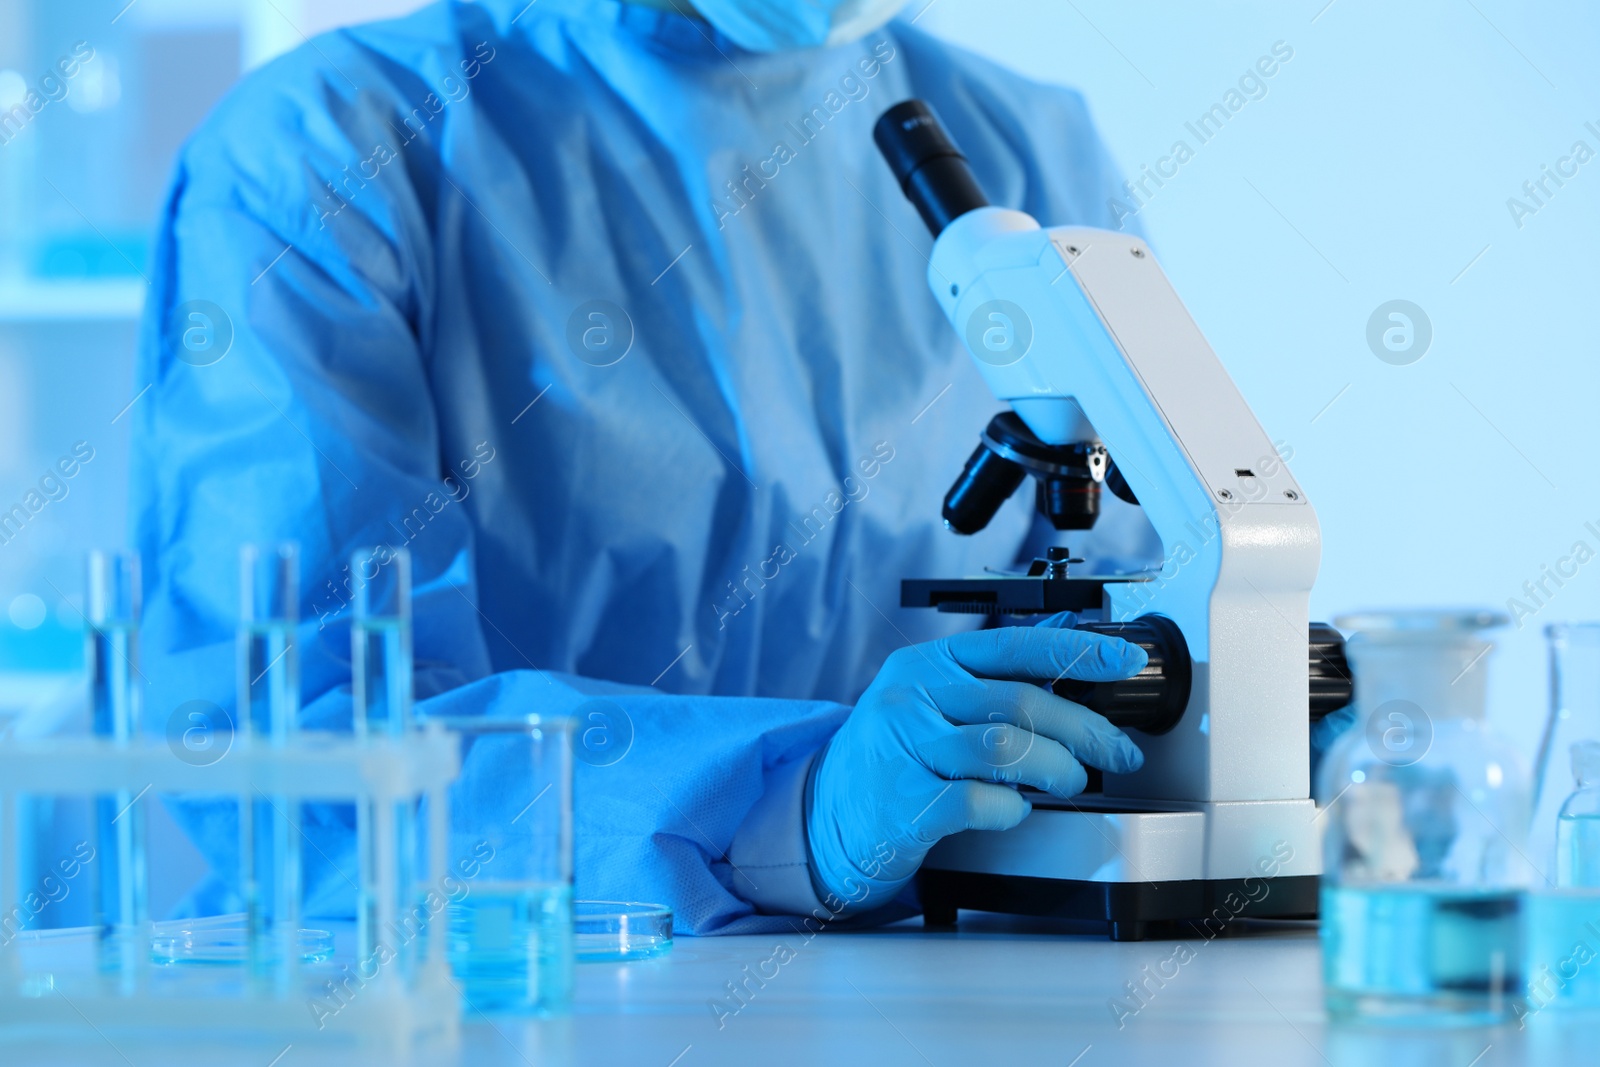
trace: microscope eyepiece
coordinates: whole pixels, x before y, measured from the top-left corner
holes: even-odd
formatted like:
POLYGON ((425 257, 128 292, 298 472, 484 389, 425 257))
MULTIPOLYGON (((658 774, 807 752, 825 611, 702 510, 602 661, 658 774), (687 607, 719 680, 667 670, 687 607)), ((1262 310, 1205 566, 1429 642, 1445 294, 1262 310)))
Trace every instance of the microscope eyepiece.
POLYGON ((892 106, 876 122, 873 139, 908 199, 912 202, 935 238, 956 217, 990 204, 972 173, 968 160, 956 146, 929 104, 916 98, 892 106))

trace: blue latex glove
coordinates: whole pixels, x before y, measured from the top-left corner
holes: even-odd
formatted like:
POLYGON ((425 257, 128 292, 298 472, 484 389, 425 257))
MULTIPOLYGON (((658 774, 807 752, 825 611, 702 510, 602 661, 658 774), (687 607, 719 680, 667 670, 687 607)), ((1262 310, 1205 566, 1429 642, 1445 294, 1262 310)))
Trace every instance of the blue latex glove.
POLYGON ((1356 722, 1357 714, 1355 706, 1351 704, 1329 714, 1319 721, 1312 724, 1310 734, 1311 779, 1314 793, 1323 758, 1341 736, 1356 722))
POLYGON ((1088 782, 1084 763, 1116 774, 1140 768, 1144 756, 1126 734, 1099 715, 1036 684, 1065 677, 1108 682, 1134 675, 1147 664, 1144 650, 1119 639, 1077 630, 1015 627, 965 633, 894 651, 814 765, 807 793, 807 839, 814 885, 825 906, 835 914, 865 911, 889 903, 940 838, 967 829, 1004 830, 1019 824, 1032 807, 1011 785, 1025 784, 1064 798, 1080 793, 1088 782))

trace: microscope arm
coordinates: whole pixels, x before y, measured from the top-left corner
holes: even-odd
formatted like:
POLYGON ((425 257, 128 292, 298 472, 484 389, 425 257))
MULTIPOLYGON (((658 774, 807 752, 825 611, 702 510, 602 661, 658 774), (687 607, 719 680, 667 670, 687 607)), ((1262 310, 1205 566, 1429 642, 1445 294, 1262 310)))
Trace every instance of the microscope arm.
POLYGON ((990 387, 1045 444, 1102 443, 1164 543, 1161 573, 1149 582, 1107 583, 1107 620, 1121 623, 1150 613, 1167 617, 1180 628, 1194 663, 1189 706, 1177 725, 1159 736, 1136 736, 1147 757, 1144 769, 1129 776, 1107 776, 1106 795, 1202 802, 1301 801, 1309 797, 1307 640, 1309 595, 1320 560, 1320 534, 1312 507, 1144 242, 1127 234, 1080 227, 1043 228, 1025 213, 986 205, 969 169, 925 105, 912 101, 890 110, 879 123, 878 144, 937 237, 928 269, 929 287, 990 387))

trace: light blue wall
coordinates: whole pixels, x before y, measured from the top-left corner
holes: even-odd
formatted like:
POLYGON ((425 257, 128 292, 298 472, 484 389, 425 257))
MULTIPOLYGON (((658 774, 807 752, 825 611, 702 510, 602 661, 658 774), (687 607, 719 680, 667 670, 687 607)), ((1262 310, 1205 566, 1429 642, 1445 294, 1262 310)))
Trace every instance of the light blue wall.
MULTIPOLYGON (((1587 164, 1519 227, 1505 203, 1580 140, 1600 154, 1600 79, 1595 62, 1600 11, 1588 3, 1491 0, 1335 0, 1128 3, 1117 0, 935 0, 918 24, 1042 80, 1074 85, 1084 93, 1121 168, 1133 178, 1183 138, 1196 153, 1138 214, 1176 286, 1268 431, 1294 447, 1293 468, 1318 509, 1325 557, 1312 609, 1319 618, 1365 606, 1505 604, 1582 539, 1600 553, 1600 491, 1595 413, 1600 397, 1595 295, 1600 289, 1600 157, 1587 164), (1378 360, 1364 338, 1373 309, 1396 297, 1417 303, 1433 323, 1432 345, 1420 361, 1399 367, 1378 360), (1204 146, 1186 128, 1280 40, 1294 55, 1204 146)), ((1554 620, 1600 618, 1600 559, 1585 566, 1519 629, 1508 630, 1492 672, 1493 715, 1530 745, 1547 704, 1542 626, 1554 620)))

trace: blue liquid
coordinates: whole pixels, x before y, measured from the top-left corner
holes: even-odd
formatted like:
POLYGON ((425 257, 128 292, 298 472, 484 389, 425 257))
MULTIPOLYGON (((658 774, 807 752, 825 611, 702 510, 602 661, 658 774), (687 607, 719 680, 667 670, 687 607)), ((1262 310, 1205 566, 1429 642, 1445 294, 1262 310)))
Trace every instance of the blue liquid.
MULTIPOLYGON (((361 844, 359 885, 356 910, 356 944, 359 959, 366 959, 378 951, 381 943, 396 956, 395 972, 409 979, 419 958, 418 940, 386 936, 379 922, 377 831, 376 804, 361 800, 357 804, 357 839, 361 844)), ((418 821, 415 802, 399 801, 392 804, 395 866, 394 904, 392 910, 396 922, 407 922, 414 913, 418 842, 418 821)))
POLYGON ((1559 817, 1557 827, 1557 885, 1565 887, 1600 888, 1600 812, 1580 815, 1563 814, 1559 817))
POLYGON ((472 884, 466 897, 448 906, 448 959, 463 991, 466 1010, 520 1014, 547 1014, 566 1010, 570 1005, 575 974, 571 886, 534 883, 472 884))
POLYGON ((296 656, 292 647, 293 631, 289 624, 282 622, 253 625, 243 628, 244 652, 239 665, 245 677, 242 681, 248 688, 249 703, 246 726, 255 737, 278 745, 286 742, 294 729, 298 705, 299 682, 296 656))
POLYGON ((412 665, 408 623, 396 617, 370 617, 356 621, 353 628, 353 640, 355 682, 358 689, 356 732, 399 735, 411 727, 412 683, 412 665))
POLYGON ((137 627, 133 622, 119 621, 106 623, 90 629, 88 653, 92 707, 92 729, 95 736, 131 741, 139 731, 136 683, 137 627))
MULTIPOLYGON (((355 728, 358 736, 403 736, 412 726, 412 661, 408 621, 397 616, 370 616, 356 620, 352 633, 355 682, 355 728)), ((358 834, 366 844, 362 857, 362 876, 357 911, 357 938, 359 957, 364 959, 376 951, 382 935, 378 927, 378 902, 371 893, 377 885, 376 818, 370 804, 362 804, 358 834)), ((395 836, 396 876, 394 911, 397 916, 404 916, 412 905, 416 866, 417 838, 414 804, 402 801, 394 805, 393 820, 395 836)), ((416 960, 416 944, 412 940, 399 948, 400 974, 409 975, 416 960)))
POLYGON ((1327 1007, 1333 1017, 1391 1018, 1412 1023, 1491 1023, 1508 1018, 1522 989, 1524 895, 1503 888, 1474 890, 1451 886, 1392 885, 1370 888, 1324 886, 1321 893, 1321 927, 1327 1007))
POLYGON ((1529 899, 1527 975, 1527 1012, 1537 1014, 1545 1010, 1600 1009, 1600 890, 1558 890, 1533 893, 1529 899))
MULTIPOLYGON (((123 789, 94 799, 100 942, 101 970, 129 974, 139 966, 146 951, 140 941, 147 914, 146 898, 144 813, 137 808, 138 794, 123 789)), ((132 744, 139 732, 138 691, 136 687, 137 627, 131 622, 118 621, 90 628, 88 650, 92 730, 96 736, 132 744)))

